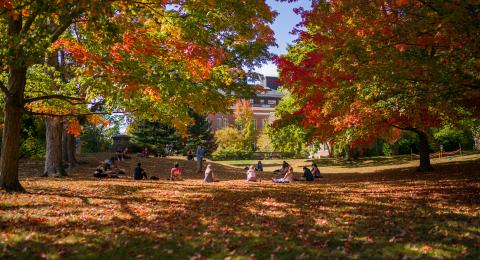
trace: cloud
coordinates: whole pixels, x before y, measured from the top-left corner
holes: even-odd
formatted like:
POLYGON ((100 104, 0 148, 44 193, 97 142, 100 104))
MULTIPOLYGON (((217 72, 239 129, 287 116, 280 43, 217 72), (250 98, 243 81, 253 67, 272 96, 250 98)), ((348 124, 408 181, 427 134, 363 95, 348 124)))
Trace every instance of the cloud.
POLYGON ((262 74, 265 76, 273 76, 278 77, 278 73, 277 66, 274 64, 270 62, 255 70, 258 73, 262 74))

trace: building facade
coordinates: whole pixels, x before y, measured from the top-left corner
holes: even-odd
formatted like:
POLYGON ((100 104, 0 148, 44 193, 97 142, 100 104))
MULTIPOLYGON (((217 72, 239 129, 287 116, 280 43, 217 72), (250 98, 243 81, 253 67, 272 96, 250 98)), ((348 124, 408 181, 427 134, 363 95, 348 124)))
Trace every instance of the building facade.
MULTIPOLYGON (((273 121, 273 117, 275 109, 283 96, 281 92, 277 91, 280 84, 277 77, 263 77, 262 84, 263 90, 258 93, 256 98, 249 100, 252 108, 253 116, 253 123, 256 131, 260 131, 266 125, 273 121)), ((235 120, 233 113, 226 114, 224 113, 213 113, 208 115, 208 119, 211 124, 211 130, 216 131, 229 126, 234 126, 235 120)), ((231 111, 235 111, 235 105, 231 107, 231 111)))

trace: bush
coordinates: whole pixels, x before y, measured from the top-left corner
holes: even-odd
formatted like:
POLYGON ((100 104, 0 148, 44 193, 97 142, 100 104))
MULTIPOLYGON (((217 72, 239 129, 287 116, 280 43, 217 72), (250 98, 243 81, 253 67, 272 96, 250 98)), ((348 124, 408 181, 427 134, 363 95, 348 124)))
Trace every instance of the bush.
POLYGON ((461 145, 463 149, 470 149, 473 145, 474 141, 473 140, 472 134, 467 132, 460 129, 454 128, 450 126, 446 126, 435 131, 433 135, 436 148, 437 150, 440 145, 443 145, 444 151, 453 151, 459 149, 459 145, 461 145))
POLYGON ((253 154, 251 150, 247 150, 237 149, 234 147, 228 147, 224 148, 217 148, 217 150, 212 153, 212 159, 215 160, 229 160, 244 159, 248 159, 252 158, 252 154, 253 154))
POLYGON ((385 142, 386 143, 383 143, 382 151, 385 156, 392 156, 393 152, 392 153, 392 149, 390 145, 391 144, 389 144, 385 142))

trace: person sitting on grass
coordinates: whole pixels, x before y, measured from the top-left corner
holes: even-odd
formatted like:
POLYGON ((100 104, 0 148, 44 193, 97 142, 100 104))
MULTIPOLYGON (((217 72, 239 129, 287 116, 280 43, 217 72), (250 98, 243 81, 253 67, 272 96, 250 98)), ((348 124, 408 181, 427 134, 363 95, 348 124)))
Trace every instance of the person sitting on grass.
POLYGON ((134 170, 134 180, 142 180, 143 178, 148 179, 147 175, 143 168, 141 168, 141 163, 137 163, 137 167, 134 170))
POLYGON ((249 181, 256 182, 257 180, 256 175, 256 171, 254 165, 251 165, 248 169, 246 173, 247 177, 247 181, 249 181))
POLYGON ((108 177, 108 174, 107 173, 103 173, 105 172, 99 167, 98 166, 95 170, 94 174, 93 176, 97 178, 104 178, 108 177))
POLYGON ((215 179, 211 165, 212 164, 208 164, 205 171, 205 175, 204 182, 209 183, 213 182, 217 182, 219 181, 215 179))
POLYGON ((314 177, 311 171, 307 167, 303 167, 303 179, 307 181, 314 181, 314 177))
POLYGON ((276 174, 280 174, 285 175, 283 174, 287 173, 288 167, 289 164, 285 161, 283 161, 281 169, 274 170, 273 173, 276 174))
POLYGON ((183 170, 184 169, 180 168, 178 163, 176 161, 174 165, 174 166, 171 170, 169 178, 169 180, 183 180, 182 176, 183 170))
POLYGON ((103 166, 103 170, 105 171, 110 170, 113 163, 114 163, 115 159, 116 158, 112 157, 111 158, 104 161, 103 166))
POLYGON ((257 171, 262 172, 263 172, 263 165, 261 161, 258 161, 257 166, 257 171))
POLYGON ((316 163, 312 163, 312 169, 311 171, 314 177, 317 178, 323 178, 323 176, 322 176, 318 167, 316 163))
POLYGON ((293 182, 294 175, 293 172, 293 167, 291 167, 288 163, 284 162, 284 166, 286 172, 283 178, 277 178, 272 179, 273 182, 278 183, 288 183, 293 182))

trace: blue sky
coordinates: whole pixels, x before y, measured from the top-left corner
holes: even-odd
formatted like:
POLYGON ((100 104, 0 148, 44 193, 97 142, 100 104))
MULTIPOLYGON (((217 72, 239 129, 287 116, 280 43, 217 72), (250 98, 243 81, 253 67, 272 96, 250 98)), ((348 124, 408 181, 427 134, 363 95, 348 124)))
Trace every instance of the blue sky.
MULTIPOLYGON (((293 29, 301 20, 300 16, 296 15, 293 11, 293 8, 300 7, 304 7, 305 9, 309 9, 311 4, 311 0, 299 0, 294 3, 278 2, 274 0, 268 0, 266 1, 273 9, 279 13, 275 21, 272 26, 275 33, 276 40, 278 47, 271 47, 270 50, 272 53, 280 55, 286 53, 286 49, 288 44, 293 42, 297 36, 289 34, 293 29)), ((262 67, 255 70, 256 71, 267 76, 278 76, 278 74, 276 66, 270 62, 262 67)))

